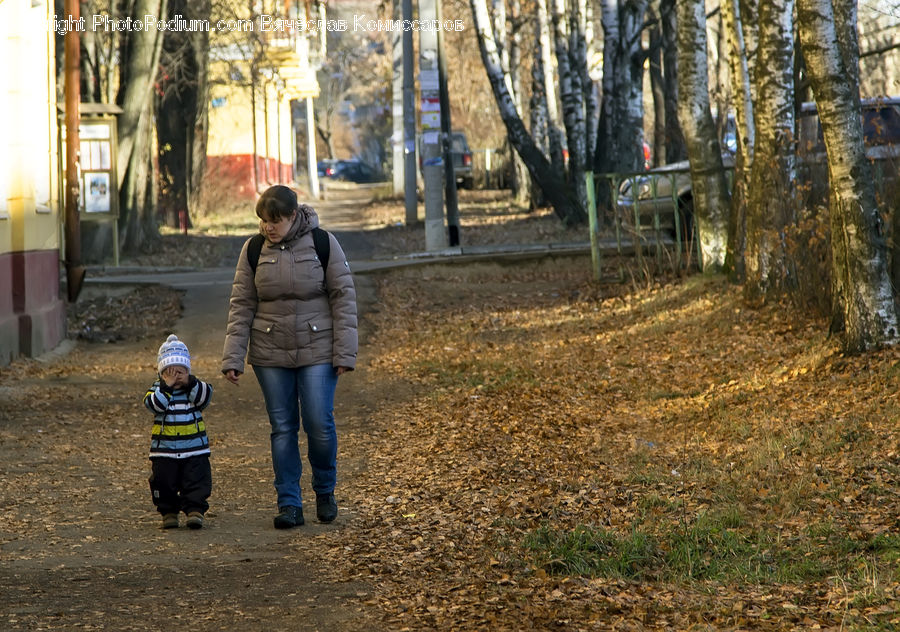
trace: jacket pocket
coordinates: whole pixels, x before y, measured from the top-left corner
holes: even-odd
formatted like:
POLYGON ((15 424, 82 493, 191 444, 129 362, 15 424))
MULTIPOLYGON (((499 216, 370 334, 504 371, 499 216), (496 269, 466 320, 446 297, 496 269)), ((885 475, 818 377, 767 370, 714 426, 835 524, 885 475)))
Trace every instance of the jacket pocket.
POLYGON ((300 271, 300 281, 311 281, 317 286, 324 286, 324 270, 316 254, 294 254, 294 269, 300 271))
POLYGON ((323 332, 327 335, 331 336, 332 322, 330 319, 315 319, 307 322, 307 326, 311 336, 323 332))
POLYGON ((273 322, 258 317, 253 320, 251 325, 249 345, 250 354, 256 358, 266 355, 276 348, 276 328, 273 322))
POLYGON ((259 332, 265 334, 269 334, 273 333, 275 326, 272 322, 262 318, 256 317, 252 323, 251 328, 254 333, 259 332))

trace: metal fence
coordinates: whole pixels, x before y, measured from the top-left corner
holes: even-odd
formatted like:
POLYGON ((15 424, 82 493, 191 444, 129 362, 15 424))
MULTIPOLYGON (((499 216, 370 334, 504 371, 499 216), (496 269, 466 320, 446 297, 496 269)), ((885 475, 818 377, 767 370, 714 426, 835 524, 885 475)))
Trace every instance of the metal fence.
POLYGON ((650 274, 650 261, 660 270, 667 268, 674 272, 686 270, 700 261, 700 247, 692 215, 692 209, 679 194, 679 180, 690 176, 689 169, 671 169, 664 173, 650 172, 586 173, 589 225, 594 278, 600 280, 603 256, 617 255, 619 280, 625 279, 624 255, 634 255, 642 274, 650 274), (622 191, 624 183, 629 183, 631 195, 623 196, 622 191))

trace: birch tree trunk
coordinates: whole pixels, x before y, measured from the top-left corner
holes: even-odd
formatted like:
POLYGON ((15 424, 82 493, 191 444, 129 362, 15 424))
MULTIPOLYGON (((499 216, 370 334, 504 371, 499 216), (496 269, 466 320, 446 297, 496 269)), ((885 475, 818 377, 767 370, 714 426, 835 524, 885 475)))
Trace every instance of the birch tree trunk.
POLYGON ((732 191, 731 214, 729 224, 729 243, 725 266, 733 281, 742 282, 746 277, 744 254, 746 246, 746 208, 755 141, 755 129, 753 103, 751 93, 751 85, 740 8, 740 0, 724 0, 722 6, 728 45, 728 57, 735 113, 737 143, 732 191))
MULTIPOLYGON (((117 120, 118 160, 117 164, 120 196, 120 243, 123 251, 136 251, 145 241, 145 237, 158 235, 152 202, 148 204, 148 180, 151 176, 151 141, 147 137, 153 132, 149 124, 153 105, 152 92, 156 78, 162 46, 163 32, 152 29, 145 31, 129 31, 124 41, 122 60, 120 67, 120 88, 117 100, 123 111, 117 120)), ((145 15, 153 15, 158 20, 165 20, 166 0, 136 0, 131 13, 133 19, 143 21, 145 15)))
POLYGON ((693 211, 699 237, 703 271, 720 271, 725 261, 728 232, 727 219, 730 202, 716 129, 710 110, 708 82, 706 20, 704 0, 677 0, 678 41, 678 59, 679 121, 684 134, 690 162, 693 197, 693 211))
POLYGON ((646 0, 602 0, 601 17, 604 39, 602 93, 600 109, 600 117, 594 162, 595 170, 601 172, 641 170, 643 161, 643 66, 644 58, 640 36, 647 4, 646 0))
POLYGON ((488 76, 501 118, 507 130, 508 138, 527 166, 532 176, 541 188, 545 196, 565 224, 581 224, 587 220, 586 210, 576 197, 570 193, 562 173, 555 169, 529 134, 523 123, 519 112, 514 102, 508 73, 503 72, 499 53, 485 0, 470 0, 482 60, 488 76))
POLYGON ((542 62, 548 119, 549 156, 552 164, 561 174, 565 172, 565 164, 563 156, 561 121, 559 111, 553 59, 552 36, 547 0, 537 0, 536 4, 538 32, 537 36, 540 41, 540 55, 542 62))
POLYGON ((677 58, 677 26, 675 0, 660 0, 659 10, 661 23, 662 51, 662 65, 666 99, 664 104, 665 112, 665 162, 670 163, 682 161, 687 158, 687 152, 682 131, 678 119, 678 81, 677 58))
POLYGON ((853 0, 798 0, 798 20, 803 52, 823 131, 828 156, 834 301, 832 331, 844 331, 843 344, 847 351, 862 351, 886 344, 895 344, 898 339, 898 320, 888 273, 886 243, 873 189, 870 165, 865 157, 860 116, 858 63, 859 57, 856 24, 856 8, 853 0))
POLYGON ((658 161, 664 156, 666 147, 666 98, 662 59, 663 48, 660 21, 654 12, 652 3, 648 11, 648 19, 653 25, 649 29, 648 67, 652 97, 654 116, 653 136, 650 145, 652 149, 653 165, 662 164, 658 161))
POLYGON ((744 288, 745 297, 752 303, 763 303, 767 297, 782 294, 790 290, 792 276, 785 241, 785 228, 794 223, 796 203, 793 184, 796 179, 794 140, 793 23, 793 0, 770 0, 760 4, 758 57, 756 78, 757 104, 754 114, 757 133, 751 172, 746 221, 747 227, 745 259, 746 277, 744 288))
POLYGON ((578 35, 582 25, 583 15, 579 13, 579 1, 575 0, 567 4, 565 0, 552 0, 552 20, 564 124, 569 155, 567 180, 581 206, 587 208, 587 193, 584 176, 586 165, 586 136, 584 90, 583 83, 586 73, 586 63, 579 67, 579 59, 583 60, 586 56, 580 56, 579 48, 584 46, 583 31, 578 35))
POLYGON ((581 83, 584 106, 585 130, 585 168, 591 163, 596 149, 599 104, 598 93, 590 75, 589 58, 589 52, 593 46, 593 13, 592 4, 585 0, 575 0, 578 18, 573 31, 573 39, 570 46, 574 51, 574 63, 576 67, 581 69, 582 77, 581 83))
MULTIPOLYGON (((506 0, 491 0, 491 21, 498 49, 501 67, 504 73, 508 75, 513 102, 517 110, 522 112, 522 87, 519 73, 521 62, 521 47, 518 40, 519 35, 516 23, 518 12, 518 6, 516 0, 512 2, 512 17, 513 25, 511 37, 507 27, 507 15, 506 0)), ((512 190, 515 203, 520 206, 530 206, 530 179, 527 168, 519 154, 512 151, 512 190)))

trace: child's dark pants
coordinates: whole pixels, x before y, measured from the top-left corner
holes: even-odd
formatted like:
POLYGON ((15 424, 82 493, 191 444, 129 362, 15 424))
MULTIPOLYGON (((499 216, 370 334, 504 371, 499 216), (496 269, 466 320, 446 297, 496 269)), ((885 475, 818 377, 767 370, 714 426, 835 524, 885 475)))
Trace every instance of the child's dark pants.
POLYGON ((208 454, 181 459, 169 458, 159 458, 151 459, 152 471, 149 481, 153 502, 160 514, 178 513, 180 511, 187 513, 196 512, 205 513, 209 506, 207 502, 212 490, 211 469, 208 454))

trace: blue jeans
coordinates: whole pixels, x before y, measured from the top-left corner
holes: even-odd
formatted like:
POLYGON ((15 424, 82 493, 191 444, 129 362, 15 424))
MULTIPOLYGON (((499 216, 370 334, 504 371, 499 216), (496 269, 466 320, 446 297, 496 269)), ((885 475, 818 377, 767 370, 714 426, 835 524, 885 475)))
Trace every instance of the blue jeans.
POLYGON ((291 506, 302 507, 300 480, 302 469, 298 439, 301 418, 308 444, 308 459, 312 472, 312 487, 317 494, 332 493, 336 483, 337 437, 333 411, 334 397, 338 377, 330 363, 296 368, 253 366, 264 397, 271 426, 271 451, 275 477, 274 484, 278 498, 278 507, 291 506))

